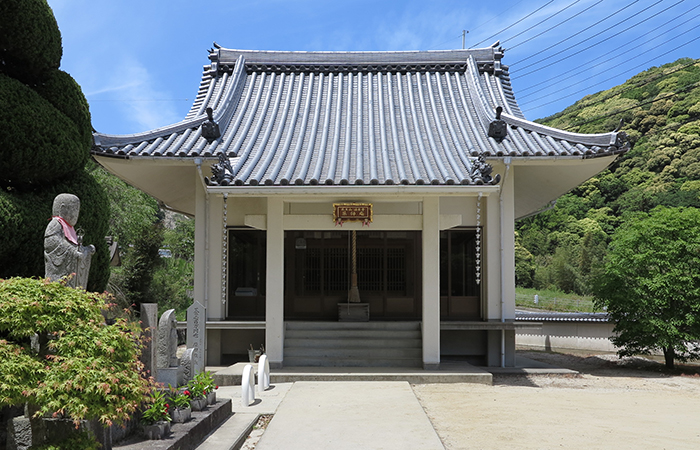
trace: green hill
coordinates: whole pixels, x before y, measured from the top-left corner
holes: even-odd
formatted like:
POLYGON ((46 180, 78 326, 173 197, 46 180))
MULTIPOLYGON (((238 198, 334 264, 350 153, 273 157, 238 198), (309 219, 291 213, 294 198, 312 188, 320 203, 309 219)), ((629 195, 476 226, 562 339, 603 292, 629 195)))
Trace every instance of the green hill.
POLYGON ((673 206, 700 207, 700 60, 684 59, 639 73, 620 86, 585 97, 561 112, 537 121, 557 128, 586 133, 608 132, 619 126, 620 120, 624 120, 621 130, 627 132, 633 149, 617 159, 611 167, 559 199, 554 208, 516 223, 516 283, 521 287, 551 288, 582 294, 589 294, 591 282, 600 269, 610 236, 620 224, 660 205, 673 206))

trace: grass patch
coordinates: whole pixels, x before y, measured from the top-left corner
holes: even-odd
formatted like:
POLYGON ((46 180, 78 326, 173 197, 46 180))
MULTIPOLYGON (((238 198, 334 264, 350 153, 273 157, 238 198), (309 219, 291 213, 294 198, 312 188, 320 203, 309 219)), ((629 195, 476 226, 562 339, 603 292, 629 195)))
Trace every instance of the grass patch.
POLYGON ((560 291, 550 290, 542 290, 516 287, 516 306, 525 308, 567 312, 603 312, 603 310, 595 307, 592 296, 585 296, 574 294, 567 294, 560 291), (537 300, 534 299, 537 295, 537 300))

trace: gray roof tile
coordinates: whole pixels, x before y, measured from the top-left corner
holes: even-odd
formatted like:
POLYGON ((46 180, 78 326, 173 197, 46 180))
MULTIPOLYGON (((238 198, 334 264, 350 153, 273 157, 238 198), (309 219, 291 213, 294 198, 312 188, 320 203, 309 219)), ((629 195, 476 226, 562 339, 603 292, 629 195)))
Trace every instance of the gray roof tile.
POLYGON ((475 184, 481 181, 472 175, 473 158, 481 156, 597 156, 614 154, 626 150, 622 132, 588 135, 557 130, 525 120, 512 92, 507 67, 500 64, 501 50, 496 48, 427 52, 276 52, 231 50, 220 48, 210 53, 211 65, 205 66, 198 94, 184 121, 140 134, 117 136, 96 133, 94 153, 102 156, 191 158, 226 156, 233 167, 232 182, 238 185, 393 184, 475 184), (509 125, 507 137, 500 142, 488 136, 489 125, 495 118, 497 105, 505 108, 501 118, 509 125), (222 135, 210 142, 202 136, 202 125, 207 119, 206 108, 211 108, 222 135))

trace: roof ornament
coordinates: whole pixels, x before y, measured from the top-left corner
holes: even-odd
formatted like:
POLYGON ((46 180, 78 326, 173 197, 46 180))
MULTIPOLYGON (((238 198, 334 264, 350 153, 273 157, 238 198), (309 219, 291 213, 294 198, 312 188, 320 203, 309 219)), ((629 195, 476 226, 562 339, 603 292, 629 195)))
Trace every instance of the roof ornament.
POLYGON ((227 157, 226 159, 225 153, 219 153, 219 162, 215 164, 211 167, 212 179, 205 177, 206 184, 210 186, 227 186, 233 183, 233 169, 227 157))
POLYGON ((501 114, 503 109, 500 105, 496 109, 496 116, 495 120, 490 123, 488 132, 488 136, 494 138, 499 144, 508 135, 506 122, 501 119, 501 114))
POLYGON ((494 178, 491 174, 493 170, 492 166, 486 162, 483 155, 481 155, 477 158, 472 160, 472 167, 470 171, 470 176, 475 183, 476 184, 483 184, 494 185, 498 184, 501 178, 501 174, 496 174, 494 178))
POLYGON ((208 116, 208 120, 202 123, 202 130, 201 135, 206 139, 209 144, 220 137, 221 135, 218 124, 213 120, 213 111, 211 107, 208 107, 206 110, 208 116))
POLYGON ((626 132, 620 131, 624 123, 624 119, 620 119, 620 123, 612 133, 616 133, 611 136, 611 141, 610 143, 611 147, 617 147, 618 151, 626 151, 630 149, 629 137, 626 132))

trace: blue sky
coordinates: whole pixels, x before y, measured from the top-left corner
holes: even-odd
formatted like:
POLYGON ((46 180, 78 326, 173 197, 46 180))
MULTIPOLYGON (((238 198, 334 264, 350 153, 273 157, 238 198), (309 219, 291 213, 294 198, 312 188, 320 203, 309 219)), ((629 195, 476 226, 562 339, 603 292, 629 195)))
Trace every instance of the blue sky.
POLYGON ((618 85, 640 71, 674 61, 681 57, 700 58, 700 3, 696 0, 596 0, 406 1, 278 0, 256 1, 216 0, 197 2, 190 0, 49 0, 64 38, 62 67, 80 83, 90 104, 94 128, 101 132, 112 134, 136 133, 176 122, 185 117, 197 92, 203 67, 208 62, 207 51, 214 41, 226 48, 265 50, 338 50, 342 51, 431 50, 462 48, 462 30, 467 30, 466 47, 486 47, 499 39, 506 50, 503 63, 509 65, 515 94, 527 118, 532 120, 553 114, 589 94, 618 85))

